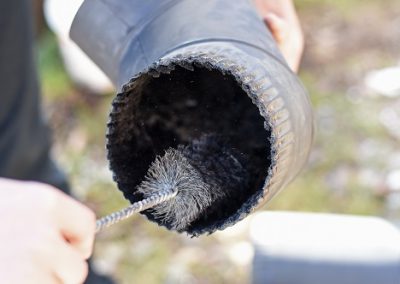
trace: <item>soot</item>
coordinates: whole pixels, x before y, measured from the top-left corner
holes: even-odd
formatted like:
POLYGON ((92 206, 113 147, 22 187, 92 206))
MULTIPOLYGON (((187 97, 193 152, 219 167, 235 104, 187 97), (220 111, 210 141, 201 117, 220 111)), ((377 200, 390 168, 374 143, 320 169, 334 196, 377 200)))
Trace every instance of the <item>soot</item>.
MULTIPOLYGON (((154 77, 147 73, 138 77, 129 89, 118 95, 113 104, 113 109, 110 118, 107 149, 110 166, 119 188, 132 203, 144 198, 143 192, 138 191, 138 186, 143 180, 150 166, 157 156, 163 156, 168 148, 177 149, 201 175, 204 181, 212 188, 219 188, 225 193, 213 199, 213 205, 200 214, 181 230, 194 234, 214 231, 223 225, 229 217, 239 211, 242 204, 258 191, 261 190, 270 165, 270 132, 264 128, 264 119, 259 113, 258 109, 232 75, 223 73, 216 69, 210 70, 195 65, 192 71, 177 66, 168 74, 164 74, 154 77)), ((143 213, 150 219, 169 228, 174 228, 173 224, 167 222, 152 210, 148 210, 143 213)))

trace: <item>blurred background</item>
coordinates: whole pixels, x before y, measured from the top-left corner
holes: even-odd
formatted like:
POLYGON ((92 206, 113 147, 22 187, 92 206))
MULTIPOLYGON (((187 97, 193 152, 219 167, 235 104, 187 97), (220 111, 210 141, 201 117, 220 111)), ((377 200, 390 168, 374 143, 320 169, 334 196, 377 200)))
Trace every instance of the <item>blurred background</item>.
MULTIPOLYGON (((382 216, 400 225, 400 2, 395 0, 302 0, 296 2, 306 39, 306 48, 300 75, 310 94, 315 113, 316 129, 316 139, 308 165, 300 176, 271 202, 265 206, 263 210, 284 210, 341 213, 382 216)), ((253 252, 247 236, 248 219, 232 228, 212 235, 192 239, 158 227, 141 216, 137 216, 97 236, 94 267, 101 272, 109 274, 120 283, 250 283, 250 268, 253 252)), ((46 114, 53 128, 54 146, 54 156, 69 176, 76 196, 90 206, 100 216, 128 205, 112 181, 105 154, 105 129, 107 117, 114 91, 105 86, 102 94, 81 84, 75 85, 66 73, 56 37, 46 25, 43 16, 42 1, 35 0, 37 19, 37 54, 46 114)))

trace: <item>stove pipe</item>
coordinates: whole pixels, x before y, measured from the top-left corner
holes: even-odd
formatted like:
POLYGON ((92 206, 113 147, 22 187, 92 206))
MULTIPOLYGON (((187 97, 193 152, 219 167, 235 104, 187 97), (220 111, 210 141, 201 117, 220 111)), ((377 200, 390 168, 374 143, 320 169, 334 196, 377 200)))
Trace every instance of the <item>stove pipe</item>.
POLYGON ((108 125, 107 148, 110 167, 119 188, 132 203, 142 198, 135 192, 135 187, 142 181, 151 162, 168 148, 186 144, 204 134, 215 133, 228 139, 234 149, 248 158, 251 177, 247 194, 233 206, 208 219, 194 229, 194 234, 214 231, 232 225, 269 200, 295 177, 307 161, 312 141, 313 131, 312 111, 307 93, 298 78, 288 67, 268 30, 249 0, 117 0, 86 0, 77 13, 70 32, 72 38, 110 78, 119 90, 113 102, 108 125))

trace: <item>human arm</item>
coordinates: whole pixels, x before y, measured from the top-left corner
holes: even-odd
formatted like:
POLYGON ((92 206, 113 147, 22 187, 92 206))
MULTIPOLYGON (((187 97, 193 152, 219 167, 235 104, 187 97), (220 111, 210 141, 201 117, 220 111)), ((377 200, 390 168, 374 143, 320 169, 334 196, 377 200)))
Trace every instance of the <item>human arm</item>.
POLYGON ((92 252, 95 230, 95 216, 88 208, 59 191, 47 185, 31 182, 21 182, 0 178, 0 247, 0 278, 3 283, 60 283, 73 284, 82 283, 86 278, 88 269, 86 260, 92 252))

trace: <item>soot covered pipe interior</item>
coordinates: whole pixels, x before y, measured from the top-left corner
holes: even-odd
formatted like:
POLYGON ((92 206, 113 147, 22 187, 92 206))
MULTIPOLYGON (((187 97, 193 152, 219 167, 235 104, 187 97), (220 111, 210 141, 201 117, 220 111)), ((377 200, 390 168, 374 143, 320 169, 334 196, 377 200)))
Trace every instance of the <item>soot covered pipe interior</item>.
MULTIPOLYGON (((214 156, 219 156, 221 151, 230 151, 245 165, 246 171, 231 173, 232 169, 224 169, 223 162, 219 169, 204 174, 205 181, 211 183, 214 177, 221 179, 221 184, 226 192, 232 192, 231 198, 214 203, 203 216, 199 216, 187 230, 193 232, 207 228, 220 226, 227 218, 240 209, 241 205, 258 190, 262 189, 265 177, 271 162, 271 149, 269 143, 272 134, 265 128, 263 119, 260 115, 257 107, 237 82, 234 76, 216 69, 206 68, 198 64, 189 70, 178 65, 166 74, 161 73, 154 77, 149 73, 143 75, 134 83, 138 86, 119 95, 122 99, 114 102, 111 117, 107 148, 109 153, 110 165, 120 189, 124 192, 125 197, 134 203, 144 197, 135 190, 143 179, 150 165, 157 156, 162 156, 166 149, 189 145, 196 140, 185 152, 190 156, 190 149, 207 144, 208 153, 200 163, 205 163, 214 156), (242 189, 231 190, 235 185, 235 178, 245 182, 242 189)), ((150 208, 145 214, 152 220, 159 221, 150 208)), ((160 223, 167 226, 161 218, 160 223)))

